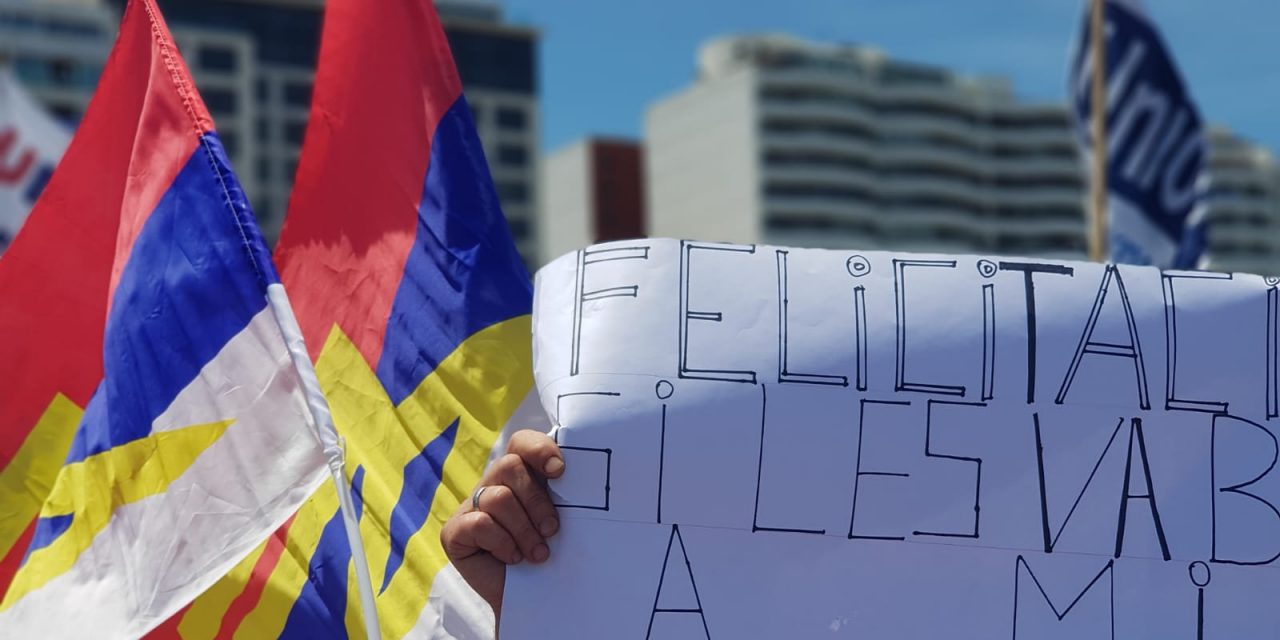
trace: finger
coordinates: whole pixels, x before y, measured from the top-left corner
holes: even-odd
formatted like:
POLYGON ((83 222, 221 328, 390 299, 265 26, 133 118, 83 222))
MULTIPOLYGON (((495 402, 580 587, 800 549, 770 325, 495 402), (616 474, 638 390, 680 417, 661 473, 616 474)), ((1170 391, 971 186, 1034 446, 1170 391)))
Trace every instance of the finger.
POLYGON ((512 491, 530 520, 544 539, 558 532, 559 522, 555 507, 551 500, 544 482, 534 474, 520 456, 514 453, 508 453, 495 461, 490 471, 490 484, 504 485, 512 491))
POLYGON ((526 464, 540 475, 547 478, 559 478, 563 473, 565 465, 563 457, 558 446, 550 436, 534 430, 523 430, 513 434, 508 444, 508 452, 519 456, 526 464))
POLYGON ((482 511, 470 511, 449 520, 442 530, 441 542, 450 560, 455 562, 468 559, 480 553, 487 553, 507 564, 518 564, 523 558, 515 541, 507 530, 489 514, 482 511))
POLYGON ((541 535, 535 528, 512 488, 505 485, 493 485, 485 487, 479 498, 479 508, 503 526, 515 541, 524 557, 536 562, 542 562, 548 557, 549 551, 541 535))

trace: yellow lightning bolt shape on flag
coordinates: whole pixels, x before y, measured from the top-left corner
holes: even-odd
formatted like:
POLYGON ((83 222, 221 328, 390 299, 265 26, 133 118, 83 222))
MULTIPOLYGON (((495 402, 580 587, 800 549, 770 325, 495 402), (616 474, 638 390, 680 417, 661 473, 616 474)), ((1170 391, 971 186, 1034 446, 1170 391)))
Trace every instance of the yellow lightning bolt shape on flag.
POLYGON ((28 593, 39 588, 71 568, 79 557, 107 525, 117 508, 164 492, 172 482, 182 475, 208 447, 218 440, 234 420, 225 420, 158 433, 118 446, 63 467, 40 513, 41 518, 71 515, 73 519, 68 529, 47 546, 33 551, 17 574, 0 607, 3 612, 28 593))
MULTIPOLYGON (((349 479, 358 466, 366 470, 362 492, 364 516, 359 520, 375 590, 382 585, 391 544, 388 524, 404 485, 403 468, 456 419, 459 423, 453 446, 441 469, 443 478, 430 503, 428 520, 404 542, 404 564, 377 596, 383 637, 400 638, 410 634, 429 598, 435 575, 448 561, 438 542, 441 527, 478 480, 499 432, 532 386, 530 343, 531 319, 526 315, 504 321, 476 333, 445 358, 409 397, 394 405, 377 377, 345 333, 335 325, 315 367, 339 430, 347 442, 346 470, 349 479)), ((258 601, 233 631, 237 640, 280 636, 308 579, 309 561, 317 549, 323 529, 337 511, 336 493, 325 485, 301 508, 287 534, 285 559, 270 568, 270 581, 258 601)), ((178 627, 186 640, 206 640, 219 636, 221 622, 235 596, 245 589, 265 544, 195 602, 178 627)), ((365 637, 354 576, 348 575, 345 620, 346 633, 355 640, 365 637)))
POLYGON ((56 479, 83 413, 78 406, 64 395, 57 394, 8 465, 0 469, 0 504, 5 507, 0 513, 0 557, 4 557, 18 541, 31 522, 38 514, 56 479))

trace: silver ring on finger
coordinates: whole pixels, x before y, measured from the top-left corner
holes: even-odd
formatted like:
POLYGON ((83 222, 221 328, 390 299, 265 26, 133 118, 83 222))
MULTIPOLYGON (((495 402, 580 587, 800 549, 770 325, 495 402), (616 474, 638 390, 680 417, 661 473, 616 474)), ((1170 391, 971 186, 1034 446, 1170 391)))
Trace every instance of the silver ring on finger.
POLYGON ((482 493, 489 487, 486 486, 479 486, 475 491, 472 496, 471 503, 474 511, 480 511, 480 501, 482 493))

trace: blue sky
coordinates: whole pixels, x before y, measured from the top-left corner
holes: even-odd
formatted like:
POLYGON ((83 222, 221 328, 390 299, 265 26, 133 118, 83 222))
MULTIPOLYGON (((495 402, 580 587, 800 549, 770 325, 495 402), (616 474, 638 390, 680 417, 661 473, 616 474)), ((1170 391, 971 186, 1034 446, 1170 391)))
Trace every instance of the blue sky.
MULTIPOLYGON (((698 45, 718 35, 748 32, 784 32, 816 40, 874 45, 894 57, 942 65, 965 73, 1009 76, 1017 93, 1031 99, 1061 101, 1065 94, 1066 53, 1077 28, 1082 6, 1079 0, 792 0, 774 3, 757 0, 504 0, 508 18, 541 30, 542 140, 544 149, 554 149, 588 134, 640 136, 646 105, 689 84, 693 76, 698 45)), ((1147 0, 1146 4, 1165 37, 1206 118, 1280 152, 1280 37, 1280 3, 1272 0, 1147 0)))

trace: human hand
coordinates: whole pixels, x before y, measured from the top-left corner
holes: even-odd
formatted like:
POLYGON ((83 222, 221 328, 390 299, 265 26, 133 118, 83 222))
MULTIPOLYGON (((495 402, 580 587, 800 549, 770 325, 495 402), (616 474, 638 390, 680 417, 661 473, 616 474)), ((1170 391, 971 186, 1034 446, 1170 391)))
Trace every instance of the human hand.
POLYGON ((559 530, 559 520, 546 488, 546 479, 560 477, 564 471, 564 461, 559 448, 549 436, 538 431, 522 430, 512 435, 505 455, 496 460, 480 481, 476 490, 459 508, 441 529, 441 543, 450 561, 472 588, 490 604, 496 616, 500 615, 507 566, 527 560, 536 564, 546 561, 550 553, 545 541, 559 530))

